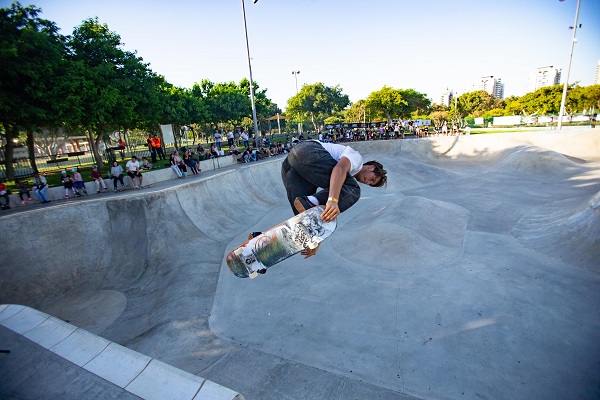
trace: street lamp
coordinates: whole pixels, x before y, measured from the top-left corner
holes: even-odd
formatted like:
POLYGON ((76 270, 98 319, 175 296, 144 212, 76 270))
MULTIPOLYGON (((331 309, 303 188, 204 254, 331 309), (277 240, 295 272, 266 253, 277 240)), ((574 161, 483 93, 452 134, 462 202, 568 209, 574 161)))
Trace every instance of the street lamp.
POLYGON ((578 17, 580 5, 580 0, 577 0, 577 6, 575 16, 575 21, 573 27, 569 27, 573 29, 573 33, 571 42, 569 58, 567 71, 566 78, 564 84, 559 115, 557 129, 562 129, 562 122, 565 111, 566 99, 568 87, 568 81, 570 73, 572 57, 573 53, 574 45, 576 41, 576 32, 578 25, 578 17))
MULTIPOLYGON (((248 59, 249 72, 250 84, 250 94, 252 109, 253 121, 254 125, 255 137, 255 143, 257 150, 259 147, 259 134, 257 121, 255 100, 254 97, 254 93, 250 54, 249 48, 247 28, 246 21, 246 17, 244 0, 242 0, 242 5, 245 35, 247 51, 248 59)), ((259 0, 254 0, 254 5, 257 1, 259 0)))
MULTIPOLYGON (((298 95, 298 82, 297 75, 300 74, 300 71, 292 71, 292 73, 295 77, 296 88, 296 92, 298 95)), ((302 122, 298 122, 298 134, 299 136, 302 129, 302 122)))

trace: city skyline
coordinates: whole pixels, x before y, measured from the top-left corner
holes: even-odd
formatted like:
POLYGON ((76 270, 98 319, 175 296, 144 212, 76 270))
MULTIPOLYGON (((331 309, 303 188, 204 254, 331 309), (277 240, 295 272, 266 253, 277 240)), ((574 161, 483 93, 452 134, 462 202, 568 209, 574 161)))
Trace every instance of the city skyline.
MULTIPOLYGON (((479 2, 475 0, 458 0, 453 3, 427 0, 418 4, 373 0, 368 3, 349 0, 342 6, 334 0, 307 0, 301 3, 285 1, 260 0, 255 4, 248 0, 246 7, 248 34, 254 80, 281 109, 285 110, 288 99, 296 94, 295 78, 299 86, 321 82, 328 86, 339 85, 354 103, 386 85, 398 89, 413 89, 426 94, 436 104, 445 88, 461 94, 483 76, 501 77, 505 97, 525 94, 529 73, 542 66, 551 65, 566 71, 576 5, 576 0, 533 0, 525 4, 517 0, 479 2), (301 71, 295 77, 291 71, 301 71)), ((204 79, 219 82, 239 81, 249 77, 241 2, 236 0, 215 1, 201 0, 194 3, 173 0, 166 5, 133 0, 127 2, 79 0, 35 0, 21 4, 33 4, 42 9, 40 17, 56 22, 62 34, 68 35, 87 18, 96 17, 120 36, 125 50, 135 52, 157 73, 174 85, 188 88, 204 79)), ((600 56, 600 2, 582 0, 579 18, 582 28, 578 30, 569 83, 594 84, 596 63, 600 56)), ((4 8, 11 2, 0 0, 4 8)))

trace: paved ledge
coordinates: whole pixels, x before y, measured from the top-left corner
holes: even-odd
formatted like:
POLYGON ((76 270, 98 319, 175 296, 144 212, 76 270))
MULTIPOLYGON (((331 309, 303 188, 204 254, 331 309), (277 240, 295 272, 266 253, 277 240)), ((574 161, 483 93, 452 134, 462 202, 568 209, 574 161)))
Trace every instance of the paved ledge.
MULTIPOLYGON (((162 182, 179 179, 175 171, 169 167, 160 168, 142 172, 144 186, 151 185, 162 182)), ((224 156, 214 159, 201 161, 201 171, 205 172, 227 167, 238 163, 233 156, 224 156)), ((11 208, 16 208, 25 207, 32 203, 36 204, 39 203, 39 199, 33 190, 30 191, 32 201, 22 206, 17 192, 10 195, 10 204, 11 208)), ((47 189, 46 193, 51 200, 63 200, 65 196, 64 186, 54 186, 47 189)), ((97 190, 94 181, 84 183, 88 193, 93 196, 97 190)), ((124 172, 125 189, 131 189, 132 185, 131 178, 124 172)), ((103 179, 110 193, 113 189, 113 183, 111 179, 103 179)), ((191 177, 191 172, 188 172, 188 177, 191 177)), ((156 165, 160 164, 157 161, 156 165)))
MULTIPOLYGON (((20 336, 9 340, 2 340, 3 347, 7 344, 19 347, 24 341, 30 341, 38 345, 29 346, 34 350, 26 352, 35 360, 45 358, 51 353, 71 363, 70 367, 78 369, 77 375, 79 381, 86 381, 78 389, 80 393, 68 393, 71 398, 82 398, 99 390, 106 390, 107 381, 113 393, 117 393, 117 397, 152 399, 237 400, 244 400, 243 396, 229 389, 146 356, 90 333, 42 312, 22 305, 0 305, 0 325, 20 336)), ((18 376, 22 369, 26 369, 22 358, 15 354, 16 363, 0 363, 0 378, 6 379, 7 372, 4 368, 12 370, 10 380, 16 381, 24 379, 18 376)), ((4 359, 12 357, 13 349, 2 348, 11 352, 2 354, 4 359)), ((52 368, 57 363, 45 362, 43 368, 52 368)), ((22 384, 21 390, 29 391, 28 386, 22 384)), ((55 376, 61 376, 60 370, 55 376)), ((0 392, 1 396, 9 394, 0 392)), ((27 392, 19 395, 28 395, 27 392)))

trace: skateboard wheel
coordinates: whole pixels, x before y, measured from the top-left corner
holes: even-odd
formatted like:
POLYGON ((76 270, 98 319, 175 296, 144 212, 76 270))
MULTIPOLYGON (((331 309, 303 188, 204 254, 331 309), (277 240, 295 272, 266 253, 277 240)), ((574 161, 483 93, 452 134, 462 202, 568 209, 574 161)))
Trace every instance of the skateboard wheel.
POLYGON ((258 272, 254 271, 255 272, 250 273, 249 277, 251 278, 249 279, 253 279, 257 277, 258 276, 258 272))
POLYGON ((316 248, 317 247, 317 243, 313 242, 308 242, 306 246, 310 249, 311 249, 311 250, 316 248))
POLYGON ((240 255, 242 253, 242 249, 240 248, 239 248, 233 253, 237 256, 240 255))

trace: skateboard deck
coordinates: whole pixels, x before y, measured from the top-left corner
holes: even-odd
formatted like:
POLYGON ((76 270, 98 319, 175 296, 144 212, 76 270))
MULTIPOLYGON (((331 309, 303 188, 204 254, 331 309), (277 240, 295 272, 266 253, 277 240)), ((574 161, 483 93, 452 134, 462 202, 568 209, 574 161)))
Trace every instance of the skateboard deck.
POLYGON ((336 227, 336 221, 325 222, 319 217, 325 208, 318 206, 305 211, 260 234, 234 249, 226 257, 226 262, 228 267, 235 276, 242 278, 254 278, 260 273, 282 261, 300 252, 305 248, 314 248, 322 241, 333 233, 336 227))

